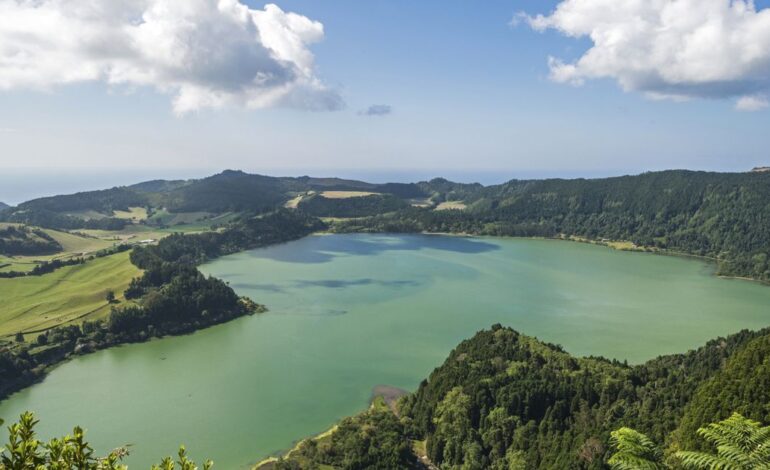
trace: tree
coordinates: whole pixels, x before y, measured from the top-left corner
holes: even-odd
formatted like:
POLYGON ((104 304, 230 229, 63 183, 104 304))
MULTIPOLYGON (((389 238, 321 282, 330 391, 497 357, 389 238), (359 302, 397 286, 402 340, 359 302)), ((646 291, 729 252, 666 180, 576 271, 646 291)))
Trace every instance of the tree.
POLYGON ((25 342, 24 341, 24 336, 22 332, 17 332, 15 336, 15 341, 19 343, 25 342))
POLYGON ((770 468, 770 426, 761 427, 759 423, 744 417, 736 412, 728 418, 718 423, 711 424, 696 431, 700 436, 716 447, 716 455, 703 452, 694 452, 682 451, 675 453, 685 468, 693 469, 748 470, 770 468))
MULTIPOLYGON (((770 468, 770 426, 761 427, 759 423, 746 418, 736 412, 731 417, 723 421, 711 424, 696 431, 699 435, 716 447, 717 455, 705 452, 679 451, 674 454, 685 469, 702 470, 762 470, 770 468)), ((662 453, 650 438, 632 429, 622 428, 611 433, 611 441, 618 450, 607 462, 613 470, 635 470, 640 469, 661 470, 669 467, 662 465, 662 453)))
POLYGON ((613 470, 661 470, 665 468, 661 462, 663 455, 661 451, 654 442, 645 435, 627 427, 623 427, 611 433, 611 442, 617 448, 617 452, 609 459, 608 463, 613 470))
MULTIPOLYGON (((119 448, 111 452, 105 457, 96 457, 93 450, 85 439, 85 432, 79 427, 75 427, 72 434, 59 438, 55 438, 46 443, 36 439, 35 427, 39 422, 31 412, 25 412, 20 417, 19 422, 8 427, 9 437, 8 443, 0 449, 0 470, 128 470, 127 466, 119 462, 129 454, 126 448, 119 448)), ((180 446, 176 463, 171 457, 166 457, 157 465, 152 465, 152 470, 175 470, 177 466, 181 470, 198 470, 197 464, 187 457, 184 446, 180 446)), ((209 470, 214 464, 208 459, 203 466, 203 470, 209 470)))
POLYGON ((21 415, 18 423, 14 423, 8 428, 9 440, 0 454, 0 469, 7 470, 25 470, 29 469, 44 470, 126 470, 126 466, 119 464, 120 460, 128 454, 124 448, 116 450, 103 458, 94 457, 93 450, 84 439, 84 431, 78 427, 74 427, 72 435, 68 435, 62 438, 55 438, 47 443, 38 440, 34 429, 38 422, 31 412, 26 412, 21 415))
POLYGON ((108 291, 106 295, 106 301, 110 304, 114 303, 116 299, 115 293, 112 291, 108 291))
MULTIPOLYGON (((178 463, 180 470, 198 470, 198 468, 194 461, 190 460, 186 455, 186 450, 184 446, 180 446, 178 453, 179 460, 175 463, 171 457, 164 458, 159 465, 153 465, 150 470, 174 470, 178 463)), ((214 463, 211 460, 207 460, 203 466, 203 470, 210 470, 214 463)))

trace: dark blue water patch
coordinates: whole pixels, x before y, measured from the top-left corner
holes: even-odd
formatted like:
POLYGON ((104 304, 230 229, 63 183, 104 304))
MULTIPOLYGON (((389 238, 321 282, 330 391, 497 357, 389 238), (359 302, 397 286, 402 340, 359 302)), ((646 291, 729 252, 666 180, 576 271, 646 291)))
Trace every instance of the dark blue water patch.
POLYGON ((297 242, 267 249, 253 250, 249 255, 255 258, 270 259, 277 261, 296 263, 326 263, 339 256, 374 256, 390 251, 416 251, 430 249, 465 254, 476 254, 499 250, 500 246, 482 240, 452 236, 436 235, 414 235, 384 236, 352 234, 348 235, 324 236, 306 238, 297 242))
POLYGON ((229 285, 237 291, 242 290, 254 290, 270 292, 277 293, 285 293, 287 289, 277 284, 267 284, 245 283, 229 283, 229 285))
POLYGON ((308 317, 329 317, 345 315, 349 313, 349 311, 344 309, 322 309, 318 310, 312 309, 311 310, 293 311, 286 311, 272 312, 281 315, 308 317))
POLYGON ((299 288, 308 287, 319 287, 337 289, 359 286, 365 286, 374 285, 388 287, 416 287, 420 285, 420 282, 413 280, 377 280, 369 278, 361 278, 363 279, 345 280, 338 280, 334 279, 324 280, 300 280, 294 281, 294 285, 299 288))

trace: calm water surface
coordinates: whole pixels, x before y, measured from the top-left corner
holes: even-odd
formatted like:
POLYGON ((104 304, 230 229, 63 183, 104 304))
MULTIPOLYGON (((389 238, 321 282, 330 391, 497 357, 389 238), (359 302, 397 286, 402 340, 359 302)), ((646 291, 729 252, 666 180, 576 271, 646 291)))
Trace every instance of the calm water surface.
POLYGON ((245 318, 189 335, 111 349, 73 360, 55 369, 42 383, 17 394, 0 404, 0 416, 8 421, 27 408, 39 413, 42 434, 65 433, 74 423, 86 427, 99 452, 130 442, 135 455, 128 460, 134 468, 147 468, 152 458, 170 454, 184 441, 194 458, 212 457, 219 469, 245 468, 266 455, 290 447, 294 440, 325 430, 331 424, 366 407, 373 387, 382 383, 413 390, 459 341, 497 322, 562 345, 572 353, 605 355, 634 362, 698 346, 711 337, 770 324, 770 288, 749 282, 718 279, 712 275, 713 266, 694 260, 615 251, 596 246, 558 241, 427 236, 317 235, 292 243, 225 257, 203 267, 203 271, 226 280, 239 292, 271 307, 268 314, 245 318))

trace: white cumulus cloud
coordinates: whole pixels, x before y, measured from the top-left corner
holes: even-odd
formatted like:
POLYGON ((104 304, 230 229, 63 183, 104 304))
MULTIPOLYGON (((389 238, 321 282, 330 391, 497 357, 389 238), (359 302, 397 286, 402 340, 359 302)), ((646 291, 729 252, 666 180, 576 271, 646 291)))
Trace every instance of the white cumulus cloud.
POLYGON ((201 109, 238 106, 253 108, 284 106, 316 110, 333 110, 343 106, 341 97, 319 80, 314 71, 314 57, 308 46, 324 39, 323 25, 298 14, 284 11, 270 3, 262 9, 252 9, 237 0, 0 0, 0 90, 28 89, 47 90, 59 85, 96 80, 127 87, 148 86, 173 96, 173 109, 180 114, 201 109))
POLYGON ((762 95, 755 95, 753 96, 744 96, 738 99, 735 106, 736 110, 749 112, 762 110, 768 108, 770 104, 767 97, 762 95))
POLYGON ((757 107, 759 96, 770 89, 770 9, 757 10, 752 0, 563 0, 550 15, 527 16, 528 25, 539 31, 552 29, 570 37, 591 39, 592 46, 574 62, 551 57, 549 63, 551 77, 554 81, 578 85, 589 79, 607 78, 616 80, 624 90, 643 92, 654 98, 686 99, 697 98, 738 98, 737 108, 757 107))

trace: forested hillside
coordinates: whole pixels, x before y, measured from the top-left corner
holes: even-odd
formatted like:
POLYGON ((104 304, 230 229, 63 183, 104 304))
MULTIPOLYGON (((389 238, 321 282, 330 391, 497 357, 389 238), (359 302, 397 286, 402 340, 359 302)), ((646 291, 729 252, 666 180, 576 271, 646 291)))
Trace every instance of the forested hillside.
POLYGON ((125 188, 114 188, 105 190, 82 192, 74 194, 41 198, 19 204, 16 209, 20 211, 46 211, 62 213, 84 211, 92 211, 104 213, 111 213, 115 210, 126 210, 132 206, 140 206, 146 204, 146 199, 135 191, 125 188))
POLYGON ((632 176, 598 179, 512 181, 501 185, 483 188, 449 183, 444 180, 435 180, 425 185, 426 192, 435 189, 432 198, 439 200, 463 200, 469 207, 465 210, 445 211, 411 208, 396 213, 337 224, 339 231, 450 232, 513 236, 576 236, 594 240, 626 240, 638 246, 710 257, 719 259, 719 273, 769 280, 770 228, 770 173, 714 173, 683 171, 666 171, 632 176))
POLYGON ((50 228, 120 230, 130 222, 115 215, 132 207, 146 208, 149 218, 134 223, 162 225, 167 218, 150 217, 153 212, 188 214, 187 219, 211 218, 224 213, 267 213, 296 200, 295 208, 317 216, 355 219, 338 221, 333 229, 339 231, 412 232, 425 231, 509 236, 576 237, 592 240, 629 242, 640 248, 704 256, 718 260, 720 274, 770 280, 770 172, 714 173, 673 170, 602 179, 579 179, 515 180, 494 186, 454 183, 441 178, 414 184, 376 184, 335 178, 273 177, 228 171, 204 179, 184 181, 152 181, 127 187, 33 200, 3 212, 0 219, 50 228), (363 197, 326 198, 323 191, 362 192, 363 197), (463 210, 436 210, 440 203, 454 201, 463 210))
POLYGON ((399 463, 389 468, 411 468, 419 462, 403 451, 409 441, 418 454, 423 445, 428 460, 422 462, 444 469, 604 469, 614 451, 610 433, 625 426, 635 429, 664 445, 666 459, 675 464, 675 451, 709 448, 695 430, 710 423, 730 417, 734 410, 762 423, 768 420, 767 364, 770 359, 770 330, 742 333, 712 341, 697 350, 683 354, 663 356, 636 367, 600 358, 576 358, 558 347, 521 334, 509 328, 496 325, 461 343, 415 392, 400 400, 398 418, 384 416, 374 409, 341 424, 346 434, 304 443, 275 468, 313 468, 323 464, 338 468, 368 468, 347 465, 351 462, 366 461, 377 448, 383 461, 399 463))
POLYGON ((345 218, 371 216, 395 211, 409 207, 408 203, 392 195, 372 195, 360 197, 355 197, 339 199, 332 199, 324 197, 320 195, 315 195, 304 199, 298 204, 298 209, 315 216, 322 217, 330 217, 345 218))

